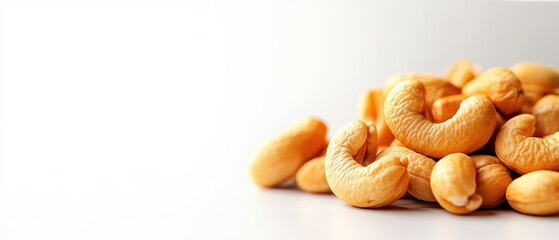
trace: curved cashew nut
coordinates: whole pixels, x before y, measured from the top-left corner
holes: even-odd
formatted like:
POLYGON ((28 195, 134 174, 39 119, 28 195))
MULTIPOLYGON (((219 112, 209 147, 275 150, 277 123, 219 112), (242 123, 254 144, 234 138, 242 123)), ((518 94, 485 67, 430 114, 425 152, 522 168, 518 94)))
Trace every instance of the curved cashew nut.
POLYGON ((470 81, 476 78, 477 75, 479 75, 480 71, 479 67, 474 65, 468 60, 459 60, 451 65, 447 70, 446 77, 450 83, 459 88, 463 88, 464 85, 470 81))
POLYGON ((374 121, 377 130, 378 136, 378 146, 387 146, 393 141, 394 137, 387 125, 386 126, 384 115, 384 99, 385 97, 381 89, 373 89, 366 92, 363 96, 360 102, 359 109, 360 115, 362 120, 367 120, 374 121))
POLYGON ((417 81, 406 81, 397 85, 388 96, 385 103, 385 115, 387 124, 396 138, 402 142, 405 146, 415 151, 431 157, 441 158, 451 153, 470 153, 482 147, 490 138, 494 130, 496 119, 496 112, 492 103, 484 97, 480 96, 473 96, 468 98, 461 103, 460 108, 452 118, 442 123, 434 123, 430 121, 421 114, 424 103, 423 95, 424 91, 422 84, 417 81))
POLYGON ((399 199, 405 194, 409 181, 406 169, 407 163, 405 159, 401 160, 395 157, 383 158, 377 161, 373 161, 376 155, 376 145, 377 139, 375 126, 370 122, 365 123, 358 120, 349 123, 342 127, 334 136, 331 140, 326 155, 325 165, 326 179, 333 193, 339 198, 349 204, 357 207, 370 208, 375 208, 388 205, 399 199))
POLYGON ((430 177, 436 162, 432 159, 407 148, 395 146, 393 147, 389 147, 378 154, 375 161, 380 159, 394 156, 400 159, 406 159, 408 163, 407 168, 409 179, 408 192, 417 199, 429 202, 437 202, 432 192, 430 184, 430 177))
POLYGON ((552 67, 536 63, 524 62, 526 63, 519 63, 515 65, 510 68, 513 73, 519 78, 523 86, 524 92, 529 93, 538 93, 547 94, 551 93, 555 94, 559 94, 559 70, 552 67))
POLYGON ((476 172, 474 160, 462 153, 455 153, 447 156, 439 160, 433 169, 431 177, 431 187, 438 203, 447 211, 456 214, 465 214, 470 213, 478 209, 481 205, 483 200, 481 196, 476 193, 476 172))
POLYGON ((486 95, 500 112, 506 116, 510 116, 516 114, 522 109, 524 102, 524 95, 522 91, 522 85, 518 77, 509 70, 504 68, 493 68, 484 72, 478 77, 464 86, 462 93, 467 96, 470 96, 480 94, 486 95))
POLYGON ((555 95, 547 95, 539 100, 533 107, 532 113, 536 118, 536 129, 535 136, 540 137, 547 136, 559 131, 559 96, 555 95))
POLYGON ((506 166, 515 171, 522 174, 539 170, 559 170, 559 132, 540 138, 536 137, 532 137, 535 131, 536 118, 532 115, 528 114, 521 114, 510 119, 502 126, 497 136, 495 143, 495 149, 497 156, 506 166))
POLYGON ((423 85, 425 90, 424 94, 425 100, 425 106, 422 112, 428 119, 432 120, 431 111, 431 107, 434 102, 438 99, 442 97, 453 95, 460 94, 461 90, 442 78, 436 76, 424 74, 411 74, 399 74, 392 77, 388 80, 385 86, 384 91, 384 96, 388 96, 388 95, 396 85, 404 81, 411 80, 415 80, 421 82, 423 85))
POLYGON ((511 207, 517 211, 525 214, 540 215, 549 215, 559 213, 559 172, 541 170, 526 174, 514 180, 508 187, 506 193, 506 197, 511 207))
POLYGON ((505 201, 505 194, 508 186, 512 180, 509 172, 506 167, 502 165, 500 160, 494 156, 486 155, 476 155, 470 157, 475 161, 476 175, 476 193, 482 197, 483 201, 480 208, 493 208, 505 201))
POLYGON ((282 183, 286 180, 294 176, 301 165, 305 162, 316 156, 325 144, 326 130, 326 126, 321 120, 314 118, 307 118, 271 140, 267 143, 256 153, 250 169, 250 173, 253 180, 256 184, 265 187, 274 187, 282 183))
POLYGON ((304 163, 299 169, 296 174, 296 182, 299 188, 304 191, 312 193, 330 193, 331 191, 326 179, 325 174, 325 156, 321 156, 310 160, 304 163))

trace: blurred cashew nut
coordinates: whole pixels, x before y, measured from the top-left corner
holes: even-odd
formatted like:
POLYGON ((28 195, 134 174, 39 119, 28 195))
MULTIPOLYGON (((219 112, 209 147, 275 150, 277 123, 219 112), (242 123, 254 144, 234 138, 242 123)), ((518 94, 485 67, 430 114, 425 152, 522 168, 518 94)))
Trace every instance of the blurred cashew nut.
POLYGON ((310 160, 304 163, 299 169, 296 174, 296 181, 297 185, 301 190, 312 193, 330 193, 331 191, 326 179, 325 174, 325 166, 324 168, 325 160, 325 156, 321 156, 310 160))
POLYGON ((559 130, 559 96, 555 95, 548 95, 535 102, 537 103, 533 106, 532 113, 536 118, 536 129, 535 136, 541 137, 553 134, 559 130))
POLYGON ((391 143, 394 138, 388 127, 385 122, 384 113, 384 99, 385 97, 381 89, 373 89, 366 92, 361 99, 359 106, 359 113, 362 120, 367 121, 374 121, 377 130, 378 136, 378 146, 387 146, 391 143))
POLYGON ((474 65, 470 61, 466 60, 459 60, 451 65, 447 70, 446 75, 447 80, 452 84, 457 87, 461 89, 465 84, 474 79, 479 75, 480 71, 479 67, 474 65))

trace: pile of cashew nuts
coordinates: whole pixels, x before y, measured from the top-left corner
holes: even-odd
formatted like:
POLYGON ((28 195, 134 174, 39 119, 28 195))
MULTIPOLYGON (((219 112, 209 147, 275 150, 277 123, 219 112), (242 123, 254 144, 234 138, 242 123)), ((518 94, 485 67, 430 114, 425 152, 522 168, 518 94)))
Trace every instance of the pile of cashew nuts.
POLYGON ((437 203, 448 212, 456 214, 468 214, 480 208, 488 209, 507 204, 520 213, 535 215, 559 214, 559 69, 535 63, 520 63, 508 68, 493 68, 481 71, 479 67, 466 60, 460 60, 450 66, 444 76, 421 74, 399 74, 390 78, 383 89, 373 89, 366 92, 359 105, 359 119, 348 123, 337 131, 329 141, 326 137, 328 127, 319 119, 310 116, 266 143, 256 154, 249 171, 255 184, 269 188, 277 187, 294 177, 299 189, 312 193, 333 193, 347 204, 362 208, 377 208, 386 206, 404 197, 437 203))

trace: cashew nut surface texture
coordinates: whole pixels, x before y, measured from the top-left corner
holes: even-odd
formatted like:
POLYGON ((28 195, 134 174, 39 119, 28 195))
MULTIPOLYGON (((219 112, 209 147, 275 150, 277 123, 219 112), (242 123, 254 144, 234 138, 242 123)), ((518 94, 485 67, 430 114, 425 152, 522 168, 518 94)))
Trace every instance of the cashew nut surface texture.
POLYGON ((547 136, 559 131, 559 96, 555 95, 547 95, 539 100, 533 107, 532 113, 536 118, 536 129, 535 136, 540 137, 547 136))
POLYGON ((484 72, 479 76, 464 86, 462 90, 462 94, 469 96, 480 94, 486 95, 500 112, 506 116, 510 116, 520 112, 524 104, 525 99, 522 89, 522 84, 516 75, 506 68, 493 68, 484 72))
POLYGON ((439 160, 433 169, 431 176, 431 187, 438 203, 447 211, 456 214, 465 214, 473 212, 481 206, 482 202, 482 197, 476 193, 476 175, 475 162, 471 158, 464 154, 460 153, 453 153, 439 160))
POLYGON ((476 155, 470 157, 475 161, 476 175, 476 193, 482 197, 483 201, 480 208, 493 208, 505 201, 505 196, 508 185, 510 184, 512 180, 509 172, 505 166, 501 164, 501 161, 496 157, 488 155, 476 155))
POLYGON ((353 206, 365 208, 376 208, 388 205, 402 197, 406 192, 409 180, 406 168, 408 163, 405 159, 400 159, 396 157, 392 157, 382 158, 373 162, 376 155, 377 143, 377 136, 375 127, 373 123, 356 120, 347 124, 337 131, 331 140, 326 155, 325 165, 326 179, 333 193, 340 199, 353 206))
POLYGON ((470 153, 482 147, 490 138, 494 130, 496 122, 496 111, 492 103, 486 98, 482 96, 473 96, 466 99, 461 103, 459 109, 454 116, 445 122, 437 123, 432 122, 422 115, 422 110, 424 107, 424 88, 420 82, 411 80, 402 82, 395 87, 388 96, 385 102, 385 114, 386 122, 394 136, 407 147, 417 152, 431 157, 440 158, 452 153, 470 153))
POLYGON ((432 159, 405 147, 394 146, 392 147, 388 147, 377 155, 376 160, 393 156, 402 159, 406 159, 408 163, 407 168, 409 178, 408 193, 417 199, 429 202, 437 202, 432 192, 430 184, 430 177, 436 162, 432 159))
POLYGON ((473 65, 470 61, 466 60, 459 60, 453 64, 447 69, 446 76, 447 80, 456 87, 461 88, 467 83, 472 80, 476 78, 480 71, 479 67, 473 65))
POLYGON ((532 115, 528 114, 521 114, 510 119, 502 126, 497 136, 495 143, 495 150, 498 157, 507 167, 519 173, 523 174, 539 170, 559 170, 559 132, 541 138, 537 137, 532 137, 535 131, 536 118, 532 115))
POLYGON ((512 208, 521 213, 535 215, 549 215, 559 213, 559 172, 545 170, 541 170, 526 174, 514 180, 508 187, 506 193, 506 197, 512 208))
POLYGON ((362 120, 367 121, 374 121, 377 130, 378 138, 378 146, 387 146, 391 143, 394 138, 388 127, 385 122, 384 113, 384 99, 385 97, 381 89, 373 89, 366 92, 361 99, 359 106, 359 113, 362 120))
POLYGON ((264 145, 256 154, 250 168, 250 173, 253 180, 256 184, 265 187, 274 187, 295 176, 296 172, 303 163, 318 155, 325 143, 326 131, 326 126, 321 120, 314 118, 307 118, 286 131, 277 136, 264 145))
POLYGON ((522 83, 524 91, 527 93, 538 93, 547 94, 551 93, 555 94, 559 94, 559 70, 552 67, 537 63, 523 62, 525 63, 519 63, 511 67, 511 71, 519 78, 522 83))
POLYGON ((299 188, 304 191, 312 193, 327 193, 331 192, 330 188, 327 182, 325 175, 325 156, 321 156, 310 160, 304 163, 299 169, 296 174, 296 182, 299 188))

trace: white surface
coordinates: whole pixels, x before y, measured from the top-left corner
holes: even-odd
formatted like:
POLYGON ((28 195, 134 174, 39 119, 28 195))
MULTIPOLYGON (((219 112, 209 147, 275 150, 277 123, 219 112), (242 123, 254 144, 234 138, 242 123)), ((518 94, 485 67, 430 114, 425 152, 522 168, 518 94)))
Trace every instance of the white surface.
POLYGON ((556 235, 557 217, 539 218, 521 215, 510 211, 485 211, 462 217, 450 215, 439 209, 407 201, 383 210, 364 210, 349 207, 331 195, 308 195, 295 190, 261 190, 251 184, 246 170, 252 154, 263 141, 307 115, 321 116, 330 126, 330 133, 355 117, 357 98, 368 88, 382 85, 382 81, 393 74, 406 71, 442 73, 448 64, 458 58, 469 58, 485 67, 508 66, 518 61, 533 60, 559 66, 559 16, 557 3, 471 2, 454 5, 448 2, 368 3, 361 1, 120 1, 3 1, 2 6, 1 53, 2 83, 1 104, 1 239, 166 239, 243 238, 266 239, 370 238, 407 237, 430 239, 472 239, 477 236, 517 239, 549 239, 556 235))

